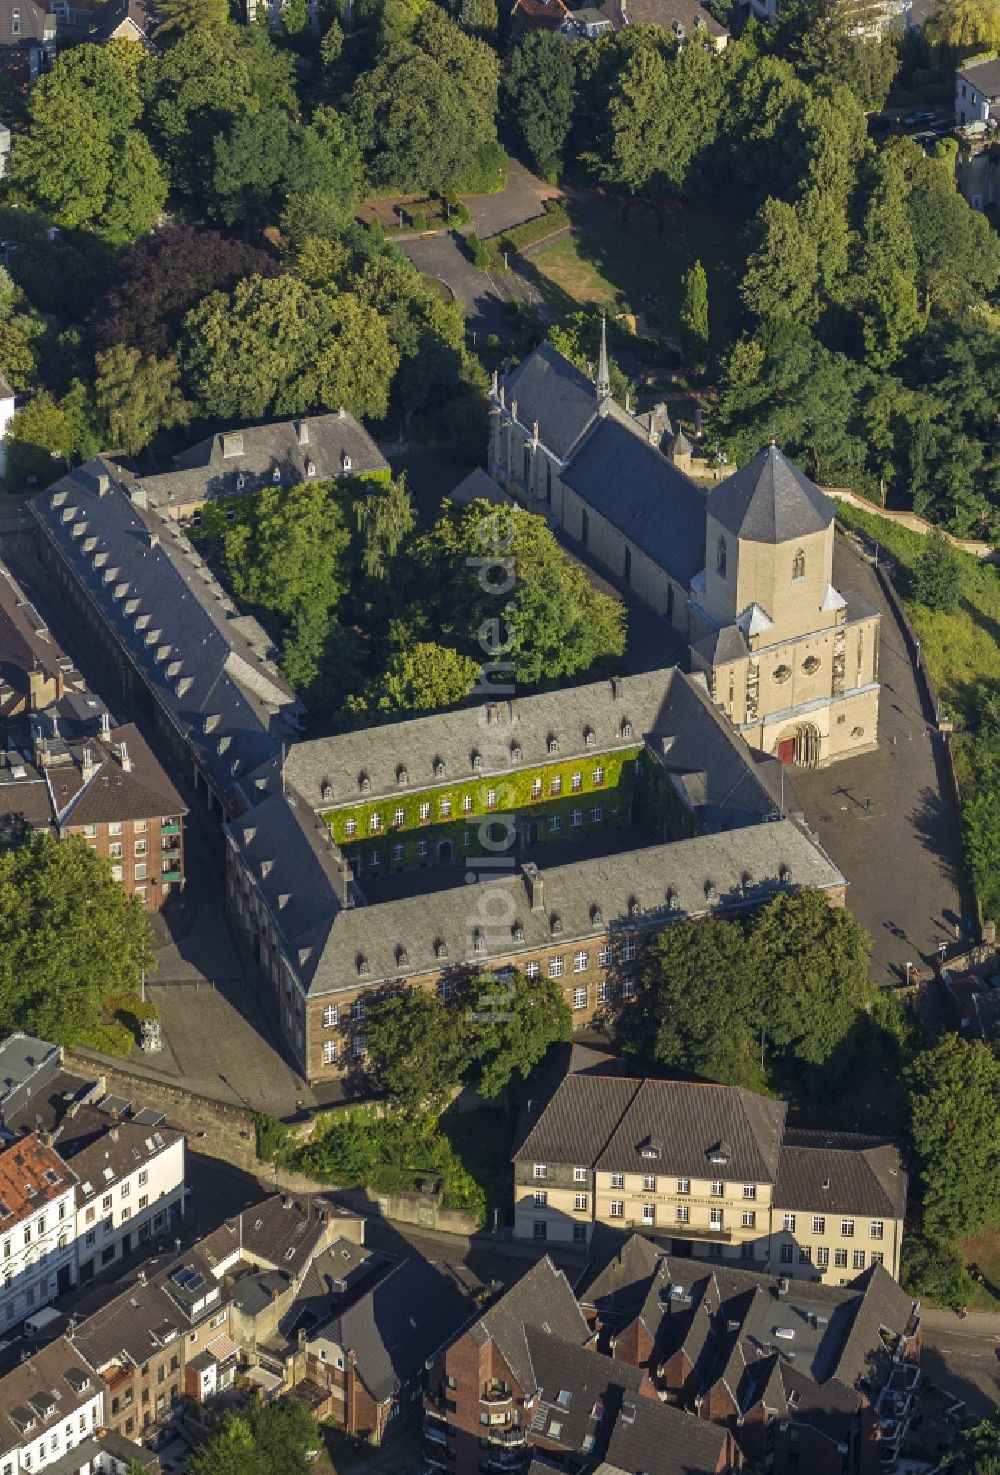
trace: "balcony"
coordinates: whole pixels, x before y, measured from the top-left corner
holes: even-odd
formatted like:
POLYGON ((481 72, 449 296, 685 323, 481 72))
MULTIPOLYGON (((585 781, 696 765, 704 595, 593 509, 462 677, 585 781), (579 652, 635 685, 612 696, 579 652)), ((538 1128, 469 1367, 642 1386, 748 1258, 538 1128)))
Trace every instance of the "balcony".
POLYGON ((162 872, 158 879, 164 884, 181 881, 181 871, 179 866, 175 866, 162 872))
POLYGON ((180 836, 181 832, 180 821, 170 821, 172 822, 162 823, 160 831, 161 835, 180 836))
POLYGON ((444 1426, 431 1423, 426 1423, 424 1427, 424 1434, 425 1438, 433 1443, 440 1445, 444 1445, 446 1441, 446 1430, 444 1426))
POLYGON ((520 1426, 507 1430, 490 1430, 488 1436, 490 1443, 504 1447, 514 1448, 522 1446, 526 1443, 527 1435, 526 1428, 520 1426))
POLYGON ((652 1223, 635 1218, 624 1221, 627 1227, 641 1230, 654 1231, 660 1236, 693 1241, 728 1243, 734 1242, 734 1235, 732 1230, 659 1221, 652 1223))
POLYGON ((493 1404, 504 1402, 509 1402, 513 1396, 512 1390, 503 1386, 487 1386, 481 1394, 481 1402, 493 1404))
POLYGON ((175 835, 169 835, 165 838, 161 839, 161 852, 165 854, 170 854, 180 851, 181 845, 180 834, 175 835))

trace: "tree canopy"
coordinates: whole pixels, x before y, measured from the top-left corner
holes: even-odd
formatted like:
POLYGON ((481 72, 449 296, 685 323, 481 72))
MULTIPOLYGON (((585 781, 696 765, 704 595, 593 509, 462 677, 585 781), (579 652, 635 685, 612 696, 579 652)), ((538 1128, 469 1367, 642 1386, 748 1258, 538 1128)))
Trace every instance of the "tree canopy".
POLYGON ((956 1035, 946 1035, 938 1044, 918 1055, 909 1071, 913 1143, 919 1165, 923 1222, 929 1232, 948 1238, 977 1233, 1000 1222, 1000 1063, 987 1045, 979 1041, 968 1042, 956 1035))

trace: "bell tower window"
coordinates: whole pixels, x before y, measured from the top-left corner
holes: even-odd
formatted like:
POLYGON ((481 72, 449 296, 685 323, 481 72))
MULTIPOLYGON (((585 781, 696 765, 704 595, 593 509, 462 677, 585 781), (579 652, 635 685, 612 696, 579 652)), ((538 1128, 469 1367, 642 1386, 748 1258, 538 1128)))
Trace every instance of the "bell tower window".
POLYGON ((720 578, 726 578, 727 566, 727 546, 725 538, 720 535, 717 545, 717 572, 720 578))
POLYGON ((796 552, 793 561, 793 571, 792 575, 793 581, 802 581, 805 577, 805 566, 806 562, 804 550, 800 549, 796 552))

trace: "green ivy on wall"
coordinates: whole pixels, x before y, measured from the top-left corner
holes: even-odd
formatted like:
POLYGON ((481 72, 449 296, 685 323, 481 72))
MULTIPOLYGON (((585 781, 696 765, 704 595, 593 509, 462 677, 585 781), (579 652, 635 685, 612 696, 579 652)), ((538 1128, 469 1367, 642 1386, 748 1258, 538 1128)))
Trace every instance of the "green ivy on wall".
POLYGON ((481 839, 482 821, 492 814, 514 816, 539 823, 539 840, 571 838, 577 828, 571 825, 572 809, 583 808, 585 828, 595 802, 599 796, 605 822, 629 823, 641 746, 610 753, 597 751, 562 762, 538 765, 507 773, 390 795, 359 804, 345 804, 322 814, 336 843, 361 856, 379 845, 403 842, 407 847, 405 860, 418 859, 417 842, 426 838, 432 857, 440 840, 451 839, 456 854, 486 853, 492 848, 481 839), (557 814, 561 821, 559 830, 549 831, 549 817, 557 814), (375 833, 371 829, 372 814, 381 816, 381 827, 375 833), (463 844, 463 830, 472 829, 473 837, 469 847, 463 844), (441 817, 442 802, 451 804, 451 814, 441 817), (581 786, 574 791, 571 779, 579 772, 581 786), (430 806, 427 820, 420 818, 422 804, 430 806), (348 834, 348 821, 354 819, 355 834, 348 834), (534 795, 535 780, 541 780, 541 793, 534 795), (491 790, 497 795, 495 804, 487 802, 491 790), (471 809, 463 810, 463 800, 471 798, 471 809), (553 793, 553 780, 558 780, 558 793, 553 793), (594 777, 601 770, 600 782, 594 777))
POLYGON ((677 792, 663 768, 650 755, 643 755, 636 765, 634 802, 637 819, 653 840, 661 843, 692 837, 700 833, 700 826, 677 792))

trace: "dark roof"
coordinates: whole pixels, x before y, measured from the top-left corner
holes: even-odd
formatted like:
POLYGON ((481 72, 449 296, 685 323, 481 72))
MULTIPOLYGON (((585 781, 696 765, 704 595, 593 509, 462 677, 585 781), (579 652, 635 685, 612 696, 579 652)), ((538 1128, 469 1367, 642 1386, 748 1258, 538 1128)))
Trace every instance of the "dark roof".
MULTIPOLYGON (((728 30, 716 20, 707 7, 694 0, 623 0, 628 25, 654 25, 678 35, 680 39, 689 38, 703 28, 713 40, 730 35, 728 30), (684 28, 682 36, 675 29, 676 25, 684 28)), ((623 22, 621 0, 609 0, 602 8, 602 13, 610 18, 617 29, 623 22)))
POLYGON ((121 27, 134 29, 137 38, 148 46, 151 33, 155 27, 156 21, 152 6, 144 0, 107 0, 89 19, 86 38, 90 43, 99 43, 113 38, 121 27))
POLYGON ((599 1158, 642 1084, 636 1079, 571 1074, 567 1076, 558 1091, 536 1119, 516 1150, 516 1159, 541 1163, 567 1163, 590 1166, 599 1158))
MULTIPOLYGON (((56 1145, 60 1154, 71 1163, 79 1181, 76 1194, 78 1204, 84 1204, 106 1193, 110 1185, 126 1177, 185 1139, 182 1132, 162 1124, 154 1128, 131 1121, 116 1120, 114 1116, 89 1105, 80 1105, 65 1119, 56 1136, 56 1145)), ((178 1161, 178 1182, 183 1180, 183 1150, 178 1161)))
POLYGON ((713 1175, 708 1154, 721 1143, 728 1159, 725 1165, 714 1170, 729 1181, 774 1182, 787 1104, 760 1096, 742 1088, 715 1084, 646 1079, 636 1093, 619 1126, 594 1166, 601 1170, 641 1171, 640 1145, 651 1138, 661 1150, 655 1167, 658 1173, 702 1178, 713 1175))
POLYGON ((628 1475, 712 1475, 723 1463, 728 1441, 726 1429, 652 1398, 636 1398, 623 1408, 615 1422, 607 1448, 607 1463, 628 1475))
POLYGON ((962 68, 958 73, 959 77, 969 83, 991 100, 1000 99, 1000 59, 995 58, 971 63, 962 68))
POLYGON ((532 1327, 570 1343, 582 1346, 589 1338, 590 1332, 565 1275, 546 1254, 470 1327, 470 1335, 479 1347, 493 1342, 514 1379, 526 1394, 538 1386, 525 1329, 532 1327))
POLYGON ((748 541, 776 544, 821 531, 829 526, 836 513, 833 502, 772 444, 711 490, 707 500, 708 513, 727 530, 748 541))
POLYGON ((526 1337, 540 1397, 531 1424, 532 1433, 543 1439, 595 1458, 603 1457, 613 1425, 626 1404, 631 1405, 639 1398, 643 1375, 641 1370, 582 1346, 528 1327, 526 1337))
POLYGON ((633 544, 684 586, 705 564, 705 521, 706 493, 646 440, 644 436, 616 417, 605 415, 589 433, 562 475, 562 481, 633 544))
POLYGON ((555 30, 569 12, 563 0, 516 0, 509 17, 513 28, 555 30))
MULTIPOLYGON (((504 381, 506 404, 512 410, 516 400, 518 421, 529 428, 537 421, 541 443, 560 459, 565 459, 600 411, 594 382, 546 340, 538 346, 504 381)), ((567 11, 560 7, 560 21, 567 11)))
POLYGON ((298 1275, 307 1267, 326 1233, 330 1216, 353 1219, 354 1215, 323 1198, 314 1197, 308 1200, 298 1200, 289 1195, 273 1195, 227 1220, 216 1230, 199 1242, 199 1250, 213 1267, 227 1263, 235 1256, 249 1263, 270 1265, 292 1276, 298 1275))
POLYGON ((2 1380, 2 1405, 0 1409, 0 1453, 6 1454, 12 1450, 33 1442, 42 1434, 73 1416, 99 1393, 101 1386, 92 1369, 67 1338, 61 1336, 6 1373, 2 1380), (29 1420, 31 1425, 29 1432, 23 1427, 29 1420))
MULTIPOLYGON (((73 828, 92 823, 178 816, 187 812, 186 806, 135 725, 128 724, 111 730, 108 740, 94 739, 90 744, 96 764, 94 775, 81 789, 67 810, 61 813, 60 821, 63 826, 73 828)), ((60 769, 48 769, 47 774, 53 782, 60 769)))
POLYGON ((482 468, 476 467, 456 486, 448 493, 448 497, 453 503, 464 504, 477 500, 486 500, 497 505, 511 505, 515 500, 482 468))
POLYGON ((868 1215, 878 1218, 904 1218, 907 1194, 907 1178, 897 1146, 888 1139, 843 1132, 787 1130, 782 1143, 773 1200, 776 1209, 841 1212, 868 1215))
POLYGON ((56 33, 56 18, 35 0, 13 0, 0 0, 0 45, 7 47, 23 46, 53 39, 56 33), (13 31, 12 12, 15 8, 20 11, 19 31, 16 36, 13 31))
POLYGON ((399 1385, 411 1381, 427 1360, 454 1336, 468 1315, 468 1308, 449 1279, 422 1257, 412 1257, 398 1264, 382 1281, 310 1338, 310 1344, 326 1340, 355 1355, 356 1368, 370 1394, 378 1403, 387 1399, 399 1385))
POLYGON ((589 1249, 590 1256, 582 1281, 583 1288, 579 1292, 580 1303, 598 1310, 602 1323, 625 1325, 639 1315, 663 1253, 645 1236, 598 1223, 593 1228, 589 1249))
POLYGON ((749 650, 742 629, 737 625, 733 624, 711 632, 693 643, 692 649, 712 666, 716 666, 739 661, 748 656, 749 650))

